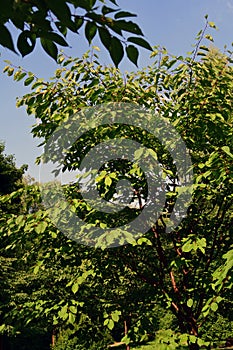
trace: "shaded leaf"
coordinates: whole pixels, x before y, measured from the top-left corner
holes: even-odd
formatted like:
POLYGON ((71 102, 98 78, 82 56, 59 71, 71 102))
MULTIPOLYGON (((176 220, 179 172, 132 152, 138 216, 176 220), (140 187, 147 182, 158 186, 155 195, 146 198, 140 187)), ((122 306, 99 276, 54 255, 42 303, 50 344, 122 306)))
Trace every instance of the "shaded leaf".
POLYGON ((6 18, 7 19, 11 17, 13 12, 13 8, 14 0, 10 0, 4 1, 6 0, 0 0, 0 10, 1 18, 2 16, 4 23, 6 18))
POLYGON ((114 9, 106 6, 104 5, 102 8, 102 14, 104 14, 105 15, 109 13, 118 11, 118 9, 114 9))
POLYGON ((129 41, 138 45, 147 49, 151 51, 153 51, 152 47, 150 45, 145 39, 137 37, 131 37, 127 38, 127 41, 129 41))
POLYGON ((17 43, 18 50, 19 50, 22 56, 25 56, 32 52, 35 46, 36 40, 35 35, 33 35, 30 31, 26 30, 21 33, 18 38, 17 43))
POLYGON ((16 53, 13 42, 11 35, 9 31, 4 25, 0 25, 0 31, 1 35, 0 36, 0 45, 1 45, 6 48, 7 48, 16 53))
POLYGON ((65 21, 70 21, 71 19, 71 13, 69 8, 65 0, 55 0, 57 1, 51 0, 47 0, 47 3, 49 7, 56 16, 61 22, 61 23, 65 23, 65 21))
POLYGON ((100 27, 99 26, 98 30, 100 38, 101 41, 106 48, 109 49, 111 42, 111 36, 107 29, 100 27))
POLYGON ((93 7, 96 1, 97 0, 88 0, 90 1, 84 0, 78 0, 78 5, 76 6, 86 9, 88 11, 90 11, 93 7))
POLYGON ((61 22, 57 21, 56 23, 55 21, 55 24, 58 29, 63 36, 66 36, 67 34, 67 27, 63 24, 61 22))
POLYGON ((122 44, 118 38, 114 37, 111 38, 111 43, 109 49, 110 55, 116 67, 118 67, 118 66, 122 59, 124 55, 124 52, 122 44))
POLYGON ((97 27, 95 23, 91 21, 89 21, 86 23, 85 30, 85 35, 89 43, 89 45, 96 34, 97 30, 97 27))
POLYGON ((111 2, 117 6, 118 6, 116 2, 116 0, 110 0, 110 2, 111 2))
POLYGON ((41 36, 42 38, 47 39, 50 41, 55 42, 60 45, 63 46, 68 46, 67 42, 65 41, 63 37, 56 33, 52 32, 43 32, 43 34, 41 36))
POLYGON ((144 35, 143 34, 141 30, 137 24, 131 21, 119 20, 120 21, 116 21, 116 25, 122 30, 136 34, 140 35, 144 35))
POLYGON ((40 39, 41 43, 41 44, 43 48, 48 54, 50 56, 56 61, 57 60, 58 50, 55 44, 51 41, 47 39, 43 38, 40 39))
POLYGON ((81 29, 80 28, 83 24, 84 23, 84 19, 82 18, 77 18, 79 17, 75 18, 76 31, 77 30, 81 29))
POLYGON ((126 47, 126 50, 127 56, 131 62, 132 62, 137 66, 138 59, 139 53, 137 48, 132 45, 130 45, 126 47))
POLYGON ((135 14, 133 14, 129 12, 124 11, 120 11, 116 14, 115 14, 114 18, 117 19, 125 17, 137 17, 137 15, 135 14))

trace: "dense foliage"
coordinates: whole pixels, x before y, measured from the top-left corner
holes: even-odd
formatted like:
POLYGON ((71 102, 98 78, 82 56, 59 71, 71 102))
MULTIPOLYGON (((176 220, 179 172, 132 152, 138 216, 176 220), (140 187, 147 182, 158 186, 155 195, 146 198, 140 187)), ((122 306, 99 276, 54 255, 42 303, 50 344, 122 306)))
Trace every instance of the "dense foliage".
MULTIPOLYGON (((42 205, 38 186, 27 186, 24 191, 4 196, 0 200, 9 203, 16 196, 23 196, 24 202, 21 215, 7 214, 0 219, 1 238, 10 253, 18 259, 17 272, 21 277, 14 280, 14 287, 1 330, 15 332, 40 326, 56 338, 55 348, 90 349, 104 349, 112 342, 122 342, 128 347, 155 338, 156 349, 174 349, 183 346, 196 350, 203 346, 207 347, 220 342, 230 335, 233 320, 230 311, 232 304, 232 289, 233 244, 232 240, 233 184, 232 174, 233 166, 232 134, 233 130, 233 88, 231 56, 205 46, 200 47, 201 31, 197 46, 189 57, 174 57, 164 49, 155 48, 152 54, 152 64, 139 72, 123 74, 114 67, 104 67, 99 64, 97 55, 86 54, 80 59, 66 58, 61 55, 58 60, 60 66, 51 81, 44 81, 8 66, 4 70, 17 81, 24 79, 24 85, 31 85, 32 91, 18 101, 18 106, 25 105, 29 114, 33 114, 38 121, 32 130, 32 134, 43 139, 45 143, 60 124, 85 107, 95 106, 107 102, 128 102, 158 112, 174 126, 185 142, 193 162, 194 182, 190 189, 192 193, 192 201, 182 222, 169 233, 167 227, 173 206, 167 206, 166 216, 161 215, 150 230, 141 238, 113 249, 94 248, 80 245, 63 235, 50 219, 49 212, 42 205), (218 321, 225 333, 215 328, 218 321)), ((120 136, 133 139, 157 153, 160 165, 171 182, 176 176, 176 171, 166 150, 158 146, 158 140, 136 128, 113 126, 107 124, 93 129, 89 134, 81 136, 70 150, 63 168, 74 169, 78 167, 87 150, 97 143, 120 136)), ((76 184, 64 186, 64 191, 75 212, 92 225, 112 225, 112 221, 104 216, 97 216, 81 197, 76 184)), ((100 190, 111 199, 116 189, 113 181, 132 168, 113 162, 108 164, 98 181, 100 190)), ((145 177, 137 175, 132 181, 132 186, 146 196, 145 177), (136 187, 134 180, 141 181, 141 187, 136 187)), ((123 214, 113 220, 115 225, 126 219, 130 220, 135 217, 135 208, 128 207, 123 214)), ((131 175, 138 174, 136 169, 131 175)), ((173 195, 180 191, 175 189, 173 195)))
POLYGON ((49 0, 42 1, 34 0, 30 1, 18 0, 0 0, 0 45, 16 52, 15 44, 12 38, 11 31, 15 27, 20 33, 17 39, 17 48, 21 55, 25 56, 29 54, 34 50, 37 39, 39 39, 43 49, 49 56, 56 60, 58 53, 57 45, 65 47, 68 46, 66 35, 70 31, 78 35, 82 27, 84 27, 84 35, 90 44, 97 33, 102 43, 109 53, 115 65, 119 64, 125 54, 133 63, 137 65, 139 52, 135 45, 151 50, 149 43, 143 37, 143 33, 137 24, 126 19, 137 16, 136 15, 120 9, 115 0, 109 0, 109 4, 102 0, 61 0, 57 1, 49 0), (132 35, 126 38, 125 33, 132 35))

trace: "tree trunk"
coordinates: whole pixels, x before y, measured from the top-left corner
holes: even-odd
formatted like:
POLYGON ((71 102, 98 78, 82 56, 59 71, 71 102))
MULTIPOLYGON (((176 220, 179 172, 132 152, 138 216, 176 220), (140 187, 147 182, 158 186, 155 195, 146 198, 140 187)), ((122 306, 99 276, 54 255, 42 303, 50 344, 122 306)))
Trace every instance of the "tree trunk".
MULTIPOLYGON (((128 331, 127 319, 126 321, 125 319, 124 324, 124 335, 127 335, 128 331)), ((130 344, 126 345, 126 350, 130 350, 130 345, 128 345, 130 344)))
POLYGON ((52 344, 51 344, 53 348, 55 346, 56 338, 56 334, 55 330, 53 330, 52 335, 52 344))

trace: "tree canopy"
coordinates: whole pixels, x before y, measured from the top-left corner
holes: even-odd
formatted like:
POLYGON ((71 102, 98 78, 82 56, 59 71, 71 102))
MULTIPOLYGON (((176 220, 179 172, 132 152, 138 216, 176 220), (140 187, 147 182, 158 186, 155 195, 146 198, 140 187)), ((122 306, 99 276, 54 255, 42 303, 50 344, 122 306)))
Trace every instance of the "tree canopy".
MULTIPOLYGON (((42 324, 47 331, 57 335, 58 346, 67 342, 67 338, 78 348, 104 348, 112 342, 120 341, 128 348, 154 337, 157 349, 177 349, 182 346, 194 350, 215 345, 222 336, 222 329, 216 331, 213 323, 226 327, 232 326, 232 317, 229 311, 232 303, 233 244, 232 240, 233 184, 232 174, 233 168, 232 134, 233 130, 232 104, 233 99, 232 58, 201 45, 202 31, 193 52, 187 57, 177 57, 170 54, 164 49, 156 48, 151 55, 153 63, 141 71, 123 74, 116 67, 100 65, 97 54, 86 53, 82 58, 68 58, 60 55, 58 59, 59 66, 51 80, 45 81, 10 65, 5 68, 5 72, 16 80, 30 86, 33 90, 18 100, 18 106, 26 106, 28 114, 36 117, 38 122, 32 129, 32 134, 43 139, 45 150, 38 161, 46 161, 46 147, 52 150, 52 161, 60 160, 58 154, 64 151, 66 155, 58 172, 77 169, 90 150, 97 145, 117 138, 136 141, 140 146, 135 155, 156 158, 161 168, 161 177, 167 180, 163 189, 166 193, 165 204, 161 213, 142 237, 131 237, 121 226, 136 219, 143 212, 150 188, 142 168, 126 159, 117 157, 100 165, 96 178, 96 186, 106 201, 110 201, 117 191, 117 182, 123 179, 129 180, 135 197, 141 199, 137 208, 127 205, 115 215, 99 212, 82 197, 78 182, 61 186, 68 203, 74 213, 83 220, 83 226, 75 233, 78 237, 84 233, 85 240, 83 245, 63 233, 51 218, 50 212, 55 213, 65 227, 69 225, 70 214, 60 201, 57 207, 51 195, 51 208, 45 207, 41 197, 40 186, 27 186, 23 192, 24 205, 20 214, 6 214, 0 220, 0 229, 3 249, 16 257, 21 278, 14 281, 15 293, 11 293, 7 309, 2 321, 1 331, 21 332, 26 328, 42 324), (116 116, 112 103, 118 105, 125 103, 132 113, 132 103, 144 111, 140 116, 150 124, 158 113, 174 127, 184 140, 192 161, 193 183, 182 190, 192 193, 192 202, 188 204, 187 213, 181 222, 170 229, 172 212, 175 204, 182 192, 177 180, 177 164, 171 157, 171 152, 151 133, 139 126, 111 122, 116 116), (67 141, 75 130, 68 124, 74 114, 78 117, 77 129, 82 127, 82 110, 87 110, 89 130, 82 134, 67 150, 67 144, 61 137, 59 126, 65 123, 67 141), (87 246, 90 239, 88 229, 94 226, 104 228, 116 228, 112 235, 99 235, 94 247, 87 246), (102 105, 107 106, 102 123, 97 127, 99 113, 90 113, 90 107, 102 105), (123 238, 123 243, 112 249, 104 249, 117 239, 123 238), (55 134, 54 148, 47 141, 55 134), (167 312, 167 325, 161 322, 167 312), (150 114, 144 113, 147 109, 152 110, 150 114), (32 211, 33 202, 37 204, 32 211)), ((1 201, 11 202, 12 198, 23 195, 21 191, 1 197, 1 201)))

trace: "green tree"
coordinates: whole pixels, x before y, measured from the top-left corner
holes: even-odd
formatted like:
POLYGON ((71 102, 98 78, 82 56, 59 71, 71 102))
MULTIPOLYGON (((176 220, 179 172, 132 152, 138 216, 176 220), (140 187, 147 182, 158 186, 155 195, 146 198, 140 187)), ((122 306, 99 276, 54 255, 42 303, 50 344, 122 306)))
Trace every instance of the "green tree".
MULTIPOLYGON (((9 195, 13 192, 18 190, 21 191, 24 185, 23 182, 23 175, 28 166, 24 165, 19 168, 16 167, 15 160, 13 155, 8 155, 4 154, 5 146, 3 143, 0 143, 0 199, 6 198, 3 196, 9 195)), ((0 319, 2 324, 3 316, 6 310, 6 306, 10 299, 11 290, 12 290, 11 282, 13 271, 13 266, 15 262, 15 259, 10 252, 8 255, 5 249, 7 245, 4 238, 2 234, 0 236, 0 260, 1 264, 0 283, 0 319)), ((6 217, 14 213, 20 213, 22 204, 21 203, 21 198, 17 196, 19 198, 14 198, 14 195, 10 203, 7 199, 7 201, 1 201, 0 206, 0 213, 1 217, 6 217)), ((7 225, 4 229, 7 230, 7 225)))
MULTIPOLYGON (((29 75, 32 91, 17 102, 18 106, 26 105, 28 114, 34 114, 39 122, 32 130, 33 135, 44 138, 44 145, 65 117, 68 121, 74 113, 81 113, 82 108, 109 102, 133 102, 137 105, 157 111, 176 127, 186 144, 193 161, 194 183, 191 189, 193 200, 188 209, 186 218, 171 232, 167 233, 166 229, 179 189, 167 190, 166 210, 142 239, 131 240, 131 244, 102 252, 99 248, 79 248, 65 237, 55 241, 60 233, 51 222, 47 210, 20 217, 12 216, 9 230, 6 235, 11 235, 13 246, 15 237, 23 230, 26 239, 35 233, 41 248, 40 255, 37 247, 30 249, 29 258, 35 251, 35 272, 42 273, 61 261, 61 269, 73 267, 77 269, 77 273, 73 279, 71 273, 53 280, 57 290, 61 291, 61 280, 65 284, 66 294, 55 300, 46 292, 42 297, 22 306, 22 318, 28 320, 45 315, 50 323, 62 327, 78 327, 77 333, 86 328, 90 331, 93 324, 101 330, 104 324, 109 331, 126 321, 126 334, 122 333, 122 341, 128 344, 131 340, 141 341, 151 326, 143 320, 142 314, 149 319, 151 314, 147 309, 153 303, 160 303, 171 310, 175 317, 179 332, 175 334, 176 327, 157 336, 158 347, 174 348, 186 344, 190 350, 199 349, 203 344, 209 346, 211 340, 203 331, 203 325, 211 320, 213 313, 218 311, 219 304, 230 305, 230 289, 232 285, 232 211, 233 207, 232 186, 233 155, 232 148, 232 94, 233 88, 231 57, 217 55, 211 56, 207 46, 197 46, 191 56, 178 58, 168 54, 166 50, 155 49, 152 55, 154 61, 147 69, 124 75, 115 67, 103 67, 98 63, 96 55, 94 62, 86 53, 82 59, 66 59, 61 55, 58 60, 60 65, 53 80, 46 82, 29 75), (140 298, 133 302, 136 295, 140 298)), ((135 127, 112 125, 106 123, 81 136, 68 153, 62 169, 76 169, 89 149, 103 140, 119 137, 128 137, 155 151, 167 179, 173 183, 177 173, 167 152, 151 134, 135 127)), ((85 203, 75 185, 64 188, 68 199, 76 212, 91 225, 121 225, 124 220, 131 220, 139 213, 130 207, 121 215, 114 217, 99 215, 85 203)), ((120 172, 125 177, 129 168, 128 164, 109 162, 99 176, 99 188, 108 201, 116 191, 114 179, 120 179, 120 172)), ((132 172, 134 190, 139 190, 134 183, 139 180, 142 198, 146 198, 146 180, 135 167, 132 172)), ((4 69, 18 80, 22 79, 22 70, 15 71, 9 66, 4 69)), ((63 151, 64 144, 58 143, 58 150, 63 151)), ((4 217, 1 222, 2 229, 6 224, 4 217)), ((103 237, 109 241, 115 238, 103 237)), ((23 244, 21 240, 14 247, 23 244)))
POLYGON ((1 195, 8 194, 12 192, 17 190, 21 185, 22 187, 22 178, 24 173, 27 168, 26 164, 22 166, 18 169, 15 164, 15 160, 13 155, 8 155, 8 156, 4 154, 5 147, 3 143, 1 143, 0 146, 0 193, 1 195))
MULTIPOLYGON (((0 195, 10 194, 11 193, 15 191, 21 187, 23 187, 23 175, 26 169, 27 169, 27 165, 23 165, 19 168, 17 168, 15 164, 15 160, 13 155, 5 155, 4 152, 5 147, 3 143, 1 143, 0 146, 0 195)), ((18 210, 17 205, 18 204, 12 202, 10 207, 8 207, 8 210, 14 210, 18 210)), ((0 210, 5 211, 7 210, 7 208, 5 204, 0 205, 0 210)))
POLYGON ((138 25, 130 20, 124 20, 137 15, 120 10, 115 0, 109 0, 110 6, 107 6, 103 0, 62 0, 56 1, 50 0, 40 1, 34 0, 30 1, 0 0, 0 45, 16 52, 15 44, 10 31, 14 27, 20 31, 16 44, 18 50, 22 56, 30 54, 34 49, 37 39, 39 39, 43 49, 50 56, 56 60, 58 53, 57 45, 62 46, 68 46, 66 35, 70 31, 78 35, 81 28, 84 27, 84 35, 90 45, 97 33, 102 43, 109 53, 115 65, 118 66, 125 53, 132 62, 137 65, 137 61, 139 53, 135 45, 151 50, 151 48, 147 41, 143 38, 143 34, 138 25), (125 33, 131 34, 125 39, 125 33))

